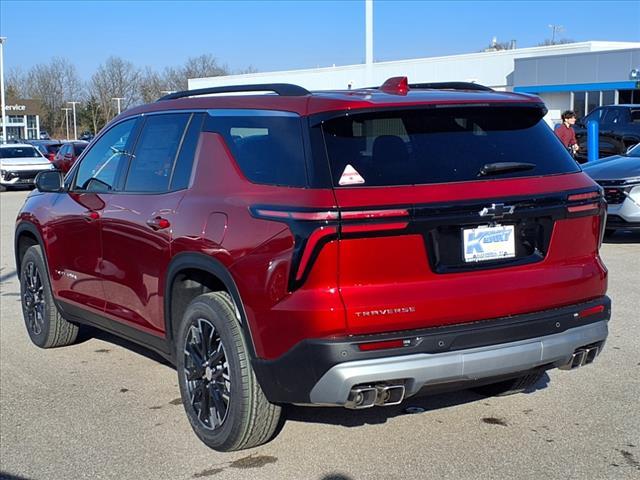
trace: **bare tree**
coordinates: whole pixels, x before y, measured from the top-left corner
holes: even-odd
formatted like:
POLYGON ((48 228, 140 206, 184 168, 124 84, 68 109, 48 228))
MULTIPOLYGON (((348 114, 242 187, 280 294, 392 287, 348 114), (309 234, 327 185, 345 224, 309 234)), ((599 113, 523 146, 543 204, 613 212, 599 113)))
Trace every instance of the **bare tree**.
POLYGON ((164 81, 168 90, 186 90, 188 87, 188 78, 198 78, 220 76, 229 74, 229 68, 225 65, 220 65, 214 56, 210 54, 203 54, 203 55, 188 58, 184 65, 180 67, 170 67, 164 70, 164 81))
POLYGON ((141 75, 139 86, 139 94, 142 102, 149 103, 158 99, 167 90, 167 86, 165 85, 165 81, 161 75, 149 67, 148 66, 141 75))
POLYGON ((95 97, 100 107, 102 125, 108 121, 117 114, 116 105, 114 98, 119 97, 124 99, 121 104, 123 111, 139 102, 139 96, 140 72, 132 63, 121 58, 112 56, 107 59, 104 64, 100 65, 92 77, 88 87, 89 95, 95 97))
POLYGON ((24 98, 26 95, 25 89, 26 81, 26 74, 22 71, 21 67, 14 67, 5 74, 5 92, 7 100, 10 102, 15 100, 24 98))
POLYGON ((537 46, 549 46, 553 45, 566 44, 575 43, 575 40, 567 38, 562 38, 560 39, 546 39, 542 42, 538 43, 537 46))
POLYGON ((66 101, 77 100, 82 96, 83 86, 77 73, 76 67, 64 58, 55 57, 47 64, 38 64, 31 69, 26 76, 24 92, 28 97, 40 100, 43 110, 43 127, 53 131, 61 131, 64 123, 64 116, 61 108, 66 105, 66 101))

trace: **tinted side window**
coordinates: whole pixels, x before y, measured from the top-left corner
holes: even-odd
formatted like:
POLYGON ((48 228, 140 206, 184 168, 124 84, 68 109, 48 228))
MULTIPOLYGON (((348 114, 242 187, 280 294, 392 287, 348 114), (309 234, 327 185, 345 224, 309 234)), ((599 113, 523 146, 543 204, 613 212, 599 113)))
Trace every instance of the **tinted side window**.
POLYGON ((77 156, 78 156, 83 152, 87 145, 85 144, 74 144, 74 155, 77 156))
POLYGON ((183 138, 184 131, 191 114, 162 114, 149 116, 144 125, 131 160, 124 190, 132 192, 163 192, 168 190, 170 178, 173 168, 175 158, 183 138))
POLYGON ((97 191, 101 192, 113 190, 124 162, 130 156, 125 150, 131 133, 136 123, 136 119, 131 119, 120 123, 113 127, 100 138, 87 153, 80 164, 76 178, 74 190, 97 191))
POLYGON ((307 185, 301 118, 296 115, 285 112, 271 112, 264 114, 231 115, 227 116, 223 111, 219 113, 214 111, 206 120, 205 129, 222 135, 244 175, 251 181, 256 183, 300 187, 307 185))
POLYGON ((185 136, 176 162, 171 180, 171 190, 180 190, 188 187, 190 179, 195 153, 202 126, 202 122, 204 118, 204 114, 194 114, 190 122, 185 136))

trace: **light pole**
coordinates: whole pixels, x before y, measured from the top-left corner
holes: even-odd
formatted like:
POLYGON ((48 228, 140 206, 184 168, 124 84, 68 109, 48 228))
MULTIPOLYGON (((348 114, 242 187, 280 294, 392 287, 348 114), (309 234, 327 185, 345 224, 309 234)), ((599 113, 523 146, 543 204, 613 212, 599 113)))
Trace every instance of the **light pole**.
POLYGON ((73 116, 74 137, 74 140, 77 140, 77 133, 76 114, 76 104, 81 103, 77 101, 69 101, 66 103, 72 104, 73 116))
POLYGON ((7 141, 6 125, 5 110, 5 101, 4 78, 3 55, 3 45, 7 38, 5 37, 0 37, 0 101, 2 124, 2 143, 6 143, 7 141))
POLYGON ((64 107, 61 109, 65 111, 66 132, 66 139, 69 140, 69 128, 68 113, 71 108, 65 107, 64 107))
POLYGON ((118 115, 121 113, 121 101, 124 100, 124 97, 113 97, 112 99, 116 101, 117 101, 118 115))

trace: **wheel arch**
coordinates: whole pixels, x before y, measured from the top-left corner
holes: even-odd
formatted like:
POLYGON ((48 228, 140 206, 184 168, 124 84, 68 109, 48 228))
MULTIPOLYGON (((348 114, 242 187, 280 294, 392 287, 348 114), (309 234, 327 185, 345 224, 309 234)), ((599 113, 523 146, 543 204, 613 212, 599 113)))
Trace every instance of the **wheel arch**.
POLYGON ((165 282, 164 309, 165 335, 170 346, 175 346, 176 329, 179 324, 181 314, 191 300, 200 294, 210 291, 226 291, 231 297, 236 307, 240 326, 251 355, 256 359, 256 353, 245 309, 237 286, 229 271, 221 262, 210 256, 199 253, 181 253, 175 257, 168 266, 165 282), (189 282, 195 282, 193 291, 188 291, 189 282), (197 287, 199 282, 201 289, 197 287))
POLYGON ((21 276, 21 267, 22 259, 28 248, 34 245, 40 245, 44 259, 45 267, 50 279, 49 265, 45 246, 40 232, 35 224, 28 222, 22 222, 17 225, 14 236, 14 252, 16 264, 16 270, 18 278, 21 276))

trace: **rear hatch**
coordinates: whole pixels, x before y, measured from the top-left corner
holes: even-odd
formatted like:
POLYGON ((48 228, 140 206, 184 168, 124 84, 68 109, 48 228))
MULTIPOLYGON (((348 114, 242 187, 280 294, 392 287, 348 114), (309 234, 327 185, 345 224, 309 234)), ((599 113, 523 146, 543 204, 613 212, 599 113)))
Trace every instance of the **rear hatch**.
POLYGON ((366 334, 463 323, 543 310, 584 301, 605 294, 606 276, 597 254, 602 210, 599 188, 582 172, 542 120, 545 110, 539 103, 515 105, 487 105, 378 110, 324 118, 311 127, 315 153, 325 150, 340 215, 338 285, 345 306, 349 334, 366 334))

